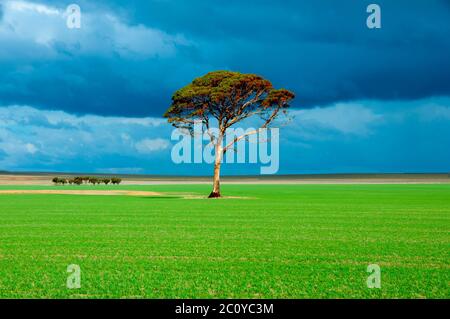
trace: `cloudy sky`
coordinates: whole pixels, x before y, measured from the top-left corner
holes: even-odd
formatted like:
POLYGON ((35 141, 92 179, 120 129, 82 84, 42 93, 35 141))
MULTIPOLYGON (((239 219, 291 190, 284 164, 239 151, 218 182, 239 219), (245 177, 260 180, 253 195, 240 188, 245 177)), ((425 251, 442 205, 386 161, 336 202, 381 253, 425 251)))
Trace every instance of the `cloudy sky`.
MULTIPOLYGON (((305 173, 412 172, 450 172, 450 2, 446 0, 370 0, 292 0, 277 1, 257 0, 199 1, 164 0, 92 1, 84 0, 32 1, 0 0, 0 170, 167 174, 209 174, 211 169, 208 165, 194 164, 177 165, 171 161, 171 128, 162 118, 174 91, 207 72, 222 69, 259 74, 271 80, 276 87, 285 87, 297 93, 291 113, 294 119, 280 130, 280 174, 305 173), (381 6, 382 29, 368 29, 366 6, 374 2, 381 6), (73 2, 81 7, 81 29, 68 29, 66 9, 73 2)), ((259 164, 230 164, 225 166, 225 174, 255 174, 259 172, 259 164)))

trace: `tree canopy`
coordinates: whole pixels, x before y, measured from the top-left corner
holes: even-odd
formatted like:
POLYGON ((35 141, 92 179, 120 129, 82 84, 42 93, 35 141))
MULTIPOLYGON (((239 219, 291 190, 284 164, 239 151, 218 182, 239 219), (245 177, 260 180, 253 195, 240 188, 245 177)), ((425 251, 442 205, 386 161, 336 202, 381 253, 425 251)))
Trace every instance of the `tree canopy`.
POLYGON ((200 120, 208 129, 210 119, 214 118, 218 121, 219 129, 224 132, 229 127, 238 122, 255 115, 263 118, 266 127, 278 116, 280 111, 284 113, 289 106, 289 102, 294 98, 294 93, 284 89, 274 89, 271 82, 255 74, 243 74, 238 72, 224 71, 215 71, 198 78, 186 86, 175 92, 172 98, 172 104, 164 115, 173 126, 186 129, 192 132, 194 121, 200 120))

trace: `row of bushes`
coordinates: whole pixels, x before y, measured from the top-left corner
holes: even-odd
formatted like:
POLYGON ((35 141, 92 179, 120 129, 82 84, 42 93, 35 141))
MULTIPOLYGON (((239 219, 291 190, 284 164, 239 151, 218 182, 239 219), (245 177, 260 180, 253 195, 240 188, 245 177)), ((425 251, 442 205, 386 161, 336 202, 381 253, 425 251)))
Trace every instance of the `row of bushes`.
POLYGON ((95 185, 99 184, 103 184, 107 185, 111 183, 111 184, 118 185, 122 182, 122 179, 114 177, 112 178, 101 178, 95 177, 81 176, 83 177, 78 176, 78 177, 71 178, 69 179, 65 178, 55 177, 51 181, 57 185, 66 185, 64 184, 77 185, 87 184, 89 183, 95 185))

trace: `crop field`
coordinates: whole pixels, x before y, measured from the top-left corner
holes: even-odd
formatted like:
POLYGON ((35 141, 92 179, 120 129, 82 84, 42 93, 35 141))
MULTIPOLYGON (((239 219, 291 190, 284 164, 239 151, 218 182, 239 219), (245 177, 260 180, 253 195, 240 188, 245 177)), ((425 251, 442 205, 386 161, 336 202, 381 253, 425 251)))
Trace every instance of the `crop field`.
POLYGON ((209 194, 210 185, 86 186, 0 186, 0 190, 119 190, 135 192, 133 197, 122 192, 115 196, 70 194, 20 193, 0 193, 0 298, 7 298, 450 298, 450 184, 314 185, 222 185, 222 193, 230 198, 208 200, 200 197, 209 194), (67 267, 71 264, 79 265, 81 272, 81 288, 68 290, 66 283, 68 276, 67 267), (366 282, 369 275, 367 268, 372 263, 381 267, 381 289, 369 289, 366 282), (141 190, 153 195, 139 195, 141 190))

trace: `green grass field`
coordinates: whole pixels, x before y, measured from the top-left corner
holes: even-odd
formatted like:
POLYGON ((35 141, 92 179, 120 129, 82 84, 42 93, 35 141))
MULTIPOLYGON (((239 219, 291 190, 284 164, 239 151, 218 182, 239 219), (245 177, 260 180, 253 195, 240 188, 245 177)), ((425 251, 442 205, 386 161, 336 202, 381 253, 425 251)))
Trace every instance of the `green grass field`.
MULTIPOLYGON (((251 197, 248 199, 222 199, 218 200, 186 199, 177 196, 149 197, 59 195, 0 195, 0 298, 273 298, 450 298, 450 184, 432 185, 223 185, 223 195, 251 197), (366 284, 368 264, 378 264, 382 268, 381 289, 368 289, 366 284), (81 268, 81 289, 66 289, 68 264, 78 264, 81 268)), ((82 189, 130 189, 177 193, 186 192, 208 195, 210 185, 167 185, 163 186, 81 186, 82 189)), ((0 186, 0 189, 57 189, 53 187, 0 186)), ((81 189, 67 186, 60 189, 81 189)))

